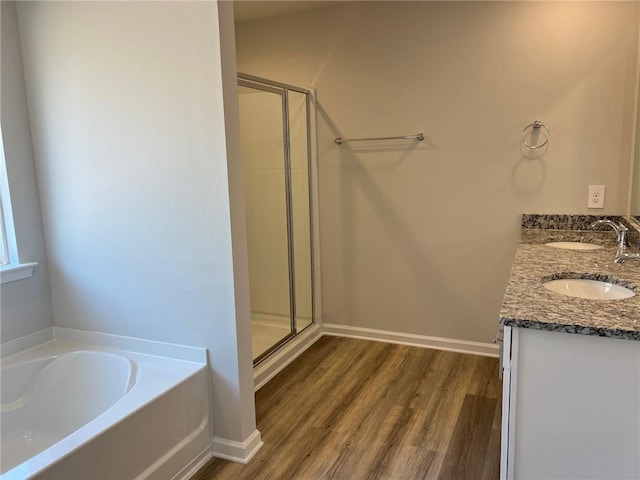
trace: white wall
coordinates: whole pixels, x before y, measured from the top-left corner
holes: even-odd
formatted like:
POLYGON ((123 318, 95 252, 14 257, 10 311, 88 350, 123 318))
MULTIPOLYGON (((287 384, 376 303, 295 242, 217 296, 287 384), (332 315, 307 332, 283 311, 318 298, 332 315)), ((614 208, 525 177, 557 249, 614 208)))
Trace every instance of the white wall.
POLYGON ((11 186, 10 190, 14 217, 14 223, 19 257, 22 262, 38 262, 32 277, 4 284, 0 288, 0 343, 33 333, 52 325, 53 320, 42 225, 24 84, 22 61, 15 2, 4 1, 0 3, 2 24, 1 29, 1 98, 0 109, 7 173, 11 186))
POLYGON ((317 88, 323 317, 325 323, 484 342, 492 338, 518 235, 521 213, 585 213, 588 184, 603 184, 607 186, 606 209, 592 213, 624 213, 627 202, 638 28, 638 2, 355 2, 349 4, 237 25, 238 70, 300 86, 317 88), (551 127, 551 143, 544 157, 535 160, 524 157, 520 146, 521 130, 537 118, 551 127), (399 143, 334 145, 333 138, 402 135, 424 132, 427 140, 419 144, 399 143))
POLYGON ((18 5, 28 95, 50 269, 55 325, 209 348, 213 382, 213 422, 216 437, 241 443, 255 432, 253 388, 241 175, 235 164, 239 159, 233 44, 228 42, 234 26, 226 18, 219 29, 217 2, 25 2, 18 5))

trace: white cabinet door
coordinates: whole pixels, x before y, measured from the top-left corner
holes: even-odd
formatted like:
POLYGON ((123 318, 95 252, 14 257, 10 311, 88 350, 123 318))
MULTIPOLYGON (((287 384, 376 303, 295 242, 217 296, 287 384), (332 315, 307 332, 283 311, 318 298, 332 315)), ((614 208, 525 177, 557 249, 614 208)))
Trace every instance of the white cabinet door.
POLYGON ((640 342, 591 336, 514 328, 511 337, 511 356, 509 366, 509 381, 505 383, 506 421, 506 433, 503 419, 503 434, 508 441, 502 452, 507 455, 505 473, 501 472, 501 478, 530 479, 640 479, 640 342))

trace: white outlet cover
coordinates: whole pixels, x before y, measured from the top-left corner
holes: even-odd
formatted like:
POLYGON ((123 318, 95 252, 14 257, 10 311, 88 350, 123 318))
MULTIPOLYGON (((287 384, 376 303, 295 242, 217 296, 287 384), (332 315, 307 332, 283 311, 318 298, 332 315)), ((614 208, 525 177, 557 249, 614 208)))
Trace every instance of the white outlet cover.
POLYGON ((600 209, 604 208, 605 198, 605 185, 589 185, 588 192, 588 199, 587 208, 593 208, 600 209))

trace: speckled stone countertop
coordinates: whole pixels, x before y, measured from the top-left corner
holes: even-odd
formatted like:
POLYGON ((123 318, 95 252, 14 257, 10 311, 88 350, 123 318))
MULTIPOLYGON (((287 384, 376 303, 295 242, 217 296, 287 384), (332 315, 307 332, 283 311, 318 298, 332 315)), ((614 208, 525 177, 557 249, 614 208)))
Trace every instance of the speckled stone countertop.
MULTIPOLYGON (((523 215, 521 240, 518 246, 500 312, 500 323, 509 326, 636 340, 640 340, 640 262, 633 260, 621 265, 613 263, 617 250, 615 233, 610 229, 595 230, 588 227, 594 220, 606 218, 622 221, 634 229, 635 225, 620 217, 572 216, 562 215, 523 215), (552 292, 543 287, 543 282, 551 279, 562 278, 593 278, 619 283, 636 291, 636 295, 628 299, 614 300, 593 300, 576 298, 552 292), (581 241, 603 245, 604 249, 589 251, 577 251, 554 248, 544 244, 551 241, 581 241)), ((628 251, 637 252, 640 244, 640 232, 633 229, 630 236, 631 245, 628 251)))

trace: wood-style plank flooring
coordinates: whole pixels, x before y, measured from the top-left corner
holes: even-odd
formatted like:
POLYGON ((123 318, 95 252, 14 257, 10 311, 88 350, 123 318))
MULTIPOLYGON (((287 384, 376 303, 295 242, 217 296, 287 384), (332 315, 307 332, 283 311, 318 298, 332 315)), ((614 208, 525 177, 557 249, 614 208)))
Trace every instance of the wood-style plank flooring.
POLYGON ((191 480, 317 480, 324 479, 347 480, 411 480, 415 479, 492 480, 499 478, 501 392, 497 359, 354 339, 324 336, 276 377, 256 393, 257 423, 265 445, 247 466, 213 458, 191 480))

